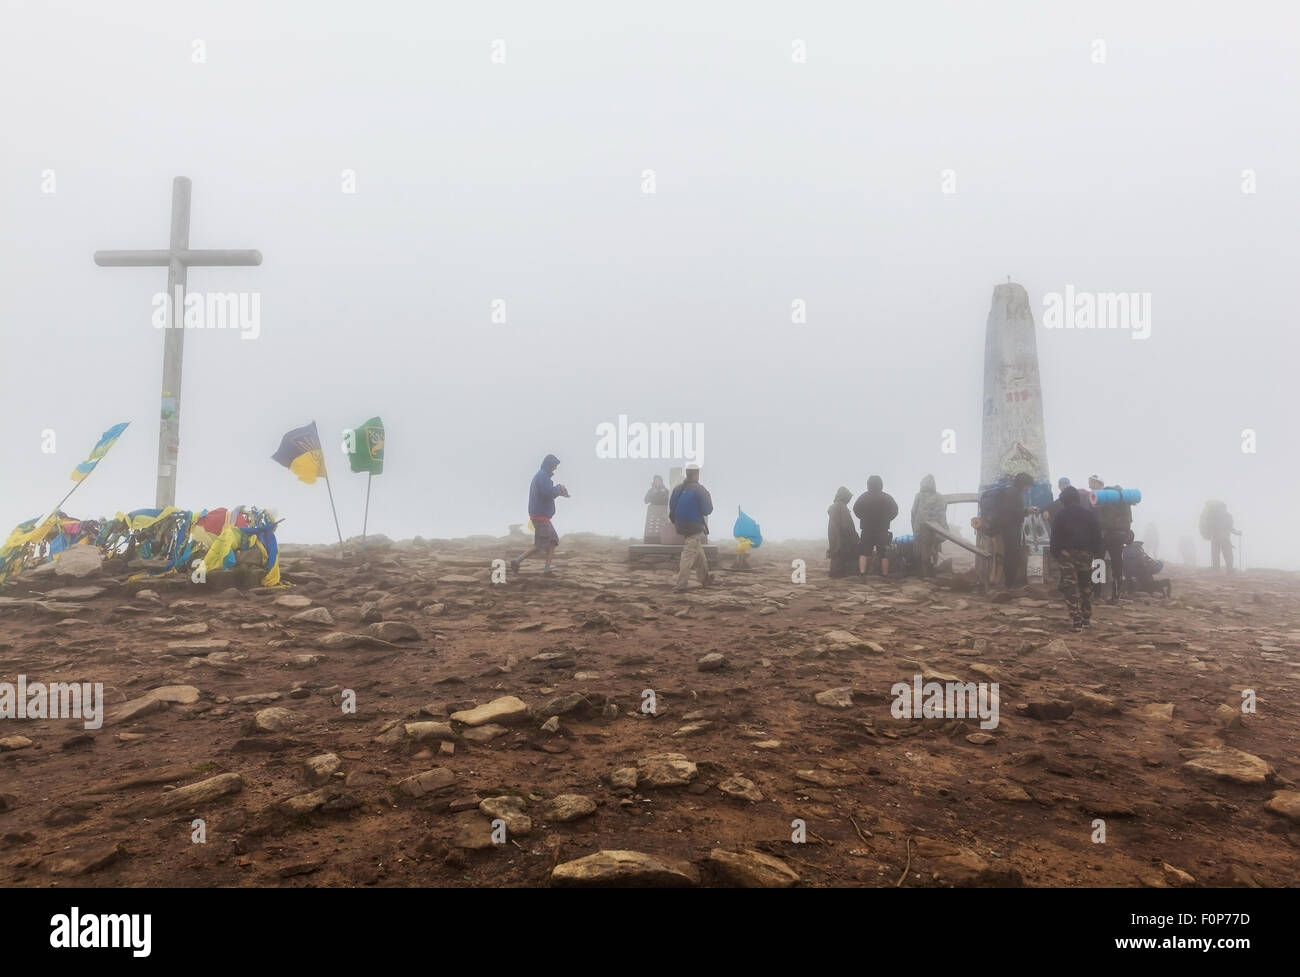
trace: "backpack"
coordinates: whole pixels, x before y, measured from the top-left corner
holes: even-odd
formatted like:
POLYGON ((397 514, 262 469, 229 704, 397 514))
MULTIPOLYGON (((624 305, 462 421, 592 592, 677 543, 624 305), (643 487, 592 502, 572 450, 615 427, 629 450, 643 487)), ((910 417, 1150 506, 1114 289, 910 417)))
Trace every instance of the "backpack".
MULTIPOLYGON (((1122 502, 1098 505, 1097 509, 1099 521, 1103 531, 1111 531, 1126 532, 1131 529, 1132 519, 1131 503, 1122 502)), ((1121 492, 1122 498, 1122 489, 1118 486, 1109 486, 1108 488, 1121 492)))
POLYGON ((1005 486, 1001 484, 996 484, 984 490, 979 496, 977 514, 980 521, 980 531, 988 536, 999 532, 995 517, 997 493, 1005 486))

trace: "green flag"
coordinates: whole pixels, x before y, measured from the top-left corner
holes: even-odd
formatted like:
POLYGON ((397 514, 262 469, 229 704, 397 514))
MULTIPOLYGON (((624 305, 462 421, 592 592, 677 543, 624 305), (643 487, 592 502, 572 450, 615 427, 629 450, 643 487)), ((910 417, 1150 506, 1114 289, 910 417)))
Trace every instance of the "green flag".
POLYGON ((373 474, 383 474, 385 432, 382 420, 377 416, 364 422, 359 427, 348 432, 345 438, 351 472, 367 472, 373 474))

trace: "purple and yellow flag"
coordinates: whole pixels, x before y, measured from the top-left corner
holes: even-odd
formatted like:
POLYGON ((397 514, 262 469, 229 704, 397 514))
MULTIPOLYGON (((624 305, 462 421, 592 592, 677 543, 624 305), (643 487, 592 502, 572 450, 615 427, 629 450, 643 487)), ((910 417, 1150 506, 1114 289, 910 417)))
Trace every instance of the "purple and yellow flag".
POLYGON ((279 449, 272 455, 272 459, 294 472, 304 483, 313 484, 319 476, 327 476, 326 466, 316 425, 314 421, 308 425, 291 431, 283 436, 279 449))
POLYGON ((124 422, 113 426, 103 433, 102 437, 92 450, 86 461, 77 465, 69 477, 74 481, 80 482, 91 473, 127 427, 130 422, 124 422))

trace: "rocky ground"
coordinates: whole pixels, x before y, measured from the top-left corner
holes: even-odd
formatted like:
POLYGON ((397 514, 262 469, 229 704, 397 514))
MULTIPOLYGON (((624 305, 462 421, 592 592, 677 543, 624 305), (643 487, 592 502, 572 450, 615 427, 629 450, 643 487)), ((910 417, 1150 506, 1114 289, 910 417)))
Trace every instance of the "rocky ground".
POLYGON ((624 541, 568 536, 553 580, 526 563, 523 574, 493 584, 490 562, 523 548, 505 540, 384 542, 344 559, 331 547, 284 548, 285 588, 230 589, 235 579, 130 581, 112 567, 30 575, 0 595, 0 682, 102 681, 110 715, 97 731, 76 720, 0 719, 0 882, 10 886, 529 886, 597 884, 793 885, 1288 886, 1300 879, 1299 715, 1300 583, 1295 574, 1256 570, 1232 580, 1174 567, 1174 600, 1141 599, 1098 608, 1092 632, 1068 633, 1058 595, 1038 587, 992 599, 971 591, 966 576, 890 583, 827 580, 819 544, 764 546, 751 573, 717 572, 718 587, 673 595, 667 566, 630 567, 624 541), (919 673, 929 680, 999 683, 1000 724, 986 732, 974 719, 894 718, 890 687, 919 673), (807 582, 791 582, 794 558, 808 560, 807 582), (1255 712, 1242 714, 1243 690, 1253 690, 1255 712))

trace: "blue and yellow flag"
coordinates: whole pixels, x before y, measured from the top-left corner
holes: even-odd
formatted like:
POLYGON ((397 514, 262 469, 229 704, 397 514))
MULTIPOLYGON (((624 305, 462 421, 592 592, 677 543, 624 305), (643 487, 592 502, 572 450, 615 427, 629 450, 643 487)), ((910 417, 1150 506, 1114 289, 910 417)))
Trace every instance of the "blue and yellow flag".
POLYGON ((313 484, 318 477, 327 476, 326 466, 316 425, 314 421, 308 425, 291 431, 283 436, 279 449, 272 455, 272 459, 294 472, 304 483, 313 484))
POLYGON ((77 465, 70 476, 73 481, 80 482, 90 474, 127 427, 130 422, 123 422, 112 427, 106 431, 92 450, 87 460, 77 465))

